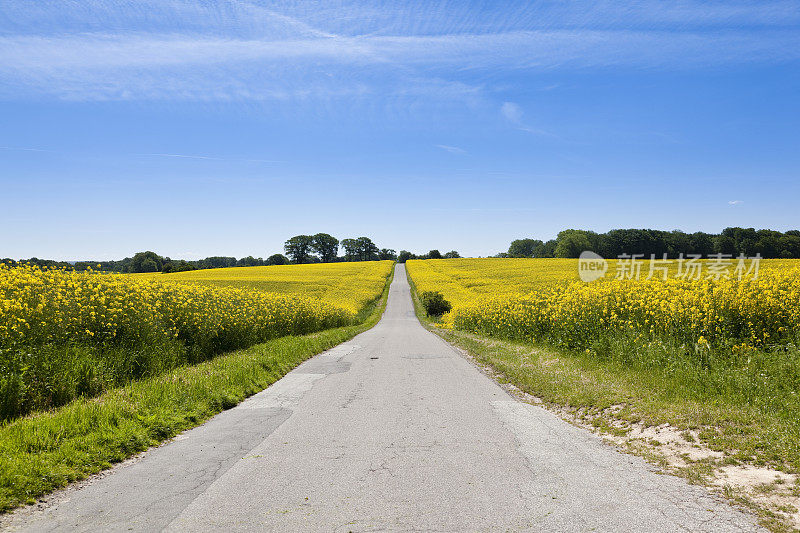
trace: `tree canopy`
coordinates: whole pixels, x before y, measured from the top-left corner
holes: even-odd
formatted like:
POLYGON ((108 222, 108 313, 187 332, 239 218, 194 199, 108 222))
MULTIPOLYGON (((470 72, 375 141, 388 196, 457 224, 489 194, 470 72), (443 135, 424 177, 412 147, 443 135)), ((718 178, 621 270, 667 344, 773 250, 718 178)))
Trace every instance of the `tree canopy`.
POLYGON ((322 262, 331 262, 336 260, 338 254, 339 240, 332 236, 326 233, 318 233, 312 237, 311 249, 316 253, 322 262))
POLYGON ((294 263, 299 264, 307 263, 312 253, 312 247, 314 243, 314 238, 309 235, 298 235, 288 239, 285 243, 284 248, 286 254, 294 263))
POLYGON ((735 256, 743 254, 749 258, 759 254, 764 258, 800 258, 800 231, 794 230, 783 232, 765 229, 730 227, 725 229, 719 234, 711 234, 702 232, 688 233, 678 230, 669 231, 645 229, 614 229, 604 233, 574 229, 562 230, 555 240, 544 242, 536 239, 526 238, 513 240, 506 255, 510 257, 554 257, 577 258, 583 250, 593 251, 606 258, 613 258, 625 254, 643 254, 646 258, 653 254, 661 258, 665 252, 669 258, 676 258, 680 254, 698 254, 702 256, 719 253, 735 256))

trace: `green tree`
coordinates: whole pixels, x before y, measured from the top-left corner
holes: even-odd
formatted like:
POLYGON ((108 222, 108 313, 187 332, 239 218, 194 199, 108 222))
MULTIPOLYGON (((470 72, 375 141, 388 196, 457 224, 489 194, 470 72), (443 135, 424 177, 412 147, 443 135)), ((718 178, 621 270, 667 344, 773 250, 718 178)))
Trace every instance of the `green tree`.
POLYGON ((311 247, 313 251, 317 253, 322 262, 330 262, 335 260, 338 253, 339 241, 334 237, 325 233, 318 233, 312 237, 312 242, 311 247))
POLYGON ((405 263, 407 260, 416 258, 416 256, 410 252, 402 249, 398 255, 397 261, 400 263, 405 263))
MULTIPOLYGON (((788 258, 800 258, 800 235, 794 234, 790 231, 785 233, 781 241, 781 257, 788 258)), ((748 254, 749 256, 753 256, 755 254, 748 254)))
POLYGON ((157 262, 150 258, 146 258, 139 264, 140 268, 136 271, 147 273, 160 271, 159 270, 157 262))
POLYGON ((259 258, 255 258, 252 256, 248 256, 242 258, 237 261, 236 265, 239 266, 249 267, 252 266, 260 266, 264 264, 263 259, 259 258))
POLYGON ((679 230, 674 230, 668 234, 666 238, 667 252, 670 257, 674 258, 678 257, 681 253, 685 254, 690 253, 692 245, 691 244, 691 236, 679 230))
POLYGON ((763 258, 779 258, 782 256, 780 246, 783 234, 773 230, 763 229, 757 231, 759 252, 763 258))
POLYGON ((145 252, 138 252, 131 259, 128 267, 128 271, 133 273, 156 272, 160 272, 164 265, 165 259, 152 251, 147 251, 145 252))
POLYGON ((395 260, 397 259, 397 255, 395 252, 395 250, 391 249, 384 248, 379 251, 379 259, 382 260, 395 260))
POLYGON ((286 241, 284 247, 286 254, 294 263, 299 264, 308 263, 312 251, 313 237, 308 235, 299 235, 291 238, 286 241))
POLYGON ((446 259, 460 258, 461 257, 459 253, 454 250, 448 251, 450 252, 445 253, 443 257, 446 259))
POLYGON ((426 256, 427 259, 442 259, 442 256, 438 249, 432 249, 434 250, 430 250, 426 256))
POLYGON ((357 244, 357 254, 360 261, 369 261, 378 259, 379 250, 372 240, 367 237, 360 237, 355 239, 357 244))
POLYGON ((289 259, 282 254, 274 254, 267 258, 265 262, 266 266, 277 265, 285 265, 289 263, 289 259))
POLYGON ((554 256, 564 258, 577 258, 582 251, 594 249, 590 236, 591 232, 570 229, 559 232, 554 256))
POLYGON ((345 261, 355 261, 359 260, 358 253, 359 244, 356 239, 346 238, 341 241, 341 245, 345 252, 345 261))
POLYGON ((540 248, 537 257, 551 258, 555 256, 555 251, 557 244, 557 242, 554 238, 545 242, 540 248))
POLYGON ((691 249, 689 253, 702 255, 703 257, 713 253, 714 243, 711 235, 703 232, 697 232, 690 235, 691 249))
POLYGON ((237 261, 235 257, 223 256, 212 256, 206 258, 202 260, 206 267, 207 268, 228 268, 233 267, 237 265, 237 261))
POLYGON ((511 257, 523 258, 538 257, 537 253, 544 243, 540 240, 528 238, 513 240, 510 246, 509 245, 508 254, 511 257))
POLYGON ((162 268, 162 273, 179 272, 187 271, 196 270, 195 266, 189 262, 185 260, 178 260, 176 261, 170 261, 165 263, 162 268))
POLYGON ((717 236, 714 239, 714 252, 718 253, 734 255, 736 254, 736 244, 733 238, 727 235, 722 234, 717 236))

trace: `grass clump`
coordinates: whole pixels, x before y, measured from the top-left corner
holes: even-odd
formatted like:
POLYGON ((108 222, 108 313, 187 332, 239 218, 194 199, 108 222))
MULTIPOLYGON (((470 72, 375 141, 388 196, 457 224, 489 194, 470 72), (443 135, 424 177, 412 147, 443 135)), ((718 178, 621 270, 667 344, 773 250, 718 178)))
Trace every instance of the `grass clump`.
POLYGON ((452 306, 439 291, 425 291, 420 294, 420 300, 427 316, 436 317, 440 317, 451 310, 452 306))

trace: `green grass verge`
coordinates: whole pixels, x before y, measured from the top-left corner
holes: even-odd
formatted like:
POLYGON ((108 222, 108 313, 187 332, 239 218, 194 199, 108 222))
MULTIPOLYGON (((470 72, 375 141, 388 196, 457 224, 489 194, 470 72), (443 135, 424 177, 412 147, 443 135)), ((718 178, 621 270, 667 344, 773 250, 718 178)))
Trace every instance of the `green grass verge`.
POLYGON ((327 330, 303 336, 284 337, 218 357, 212 360, 192 366, 181 367, 156 377, 135 382, 91 399, 82 398, 54 411, 35 414, 0 425, 0 512, 6 512, 21 505, 34 502, 37 497, 98 472, 201 423, 223 410, 233 407, 246 398, 266 388, 308 358, 337 345, 374 326, 383 314, 393 276, 392 270, 380 298, 370 305, 362 324, 327 330))

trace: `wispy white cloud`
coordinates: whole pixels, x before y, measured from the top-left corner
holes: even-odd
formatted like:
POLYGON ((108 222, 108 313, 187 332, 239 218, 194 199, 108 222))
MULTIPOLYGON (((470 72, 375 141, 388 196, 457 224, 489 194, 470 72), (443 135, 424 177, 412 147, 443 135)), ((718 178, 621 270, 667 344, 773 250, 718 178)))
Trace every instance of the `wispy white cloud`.
POLYGON ((209 4, 177 0, 124 3, 101 0, 89 0, 80 3, 10 2, 4 7, 6 22, 0 22, 0 98, 41 94, 68 99, 280 100, 284 99, 358 97, 388 94, 433 96, 456 92, 474 92, 482 73, 620 67, 682 69, 714 65, 792 61, 800 60, 800 32, 791 25, 800 23, 800 15, 790 2, 713 4, 686 2, 676 5, 652 1, 622 2, 542 2, 533 6, 527 3, 488 15, 474 7, 444 8, 423 4, 416 10, 393 9, 389 3, 348 1, 334 8, 322 1, 298 6, 230 0, 209 4), (759 24, 771 26, 768 32, 753 27, 759 24))
POLYGON ((368 34, 431 35, 446 33, 494 33, 524 29, 583 28, 622 29, 697 29, 764 26, 783 27, 800 22, 800 13, 795 0, 686 0, 667 2, 663 0, 571 0, 509 1, 500 6, 464 2, 445 5, 437 1, 418 1, 411 6, 392 0, 343 0, 333 3, 326 0, 306 0, 302 2, 227 0, 200 2, 193 0, 85 0, 68 2, 56 0, 6 0, 3 4, 3 17, 0 21, 0 29, 10 33, 83 32, 137 28, 149 31, 223 33, 235 32, 240 35, 364 35, 368 34))
POLYGON ((458 147, 440 144, 436 144, 435 147, 439 148, 453 154, 466 154, 467 152, 463 149, 458 147))
POLYGON ((18 147, 0 146, 0 150, 15 151, 38 152, 44 152, 51 153, 54 151, 44 149, 24 147, 18 147))
POLYGON ((174 158, 183 159, 208 160, 212 161, 245 162, 272 163, 280 163, 281 161, 275 160, 240 158, 225 158, 200 155, 173 154, 169 153, 151 153, 149 154, 139 154, 144 156, 174 158))
POLYGON ((517 125, 521 124, 523 113, 519 105, 515 103, 511 102, 504 102, 501 107, 500 113, 509 121, 517 125))
POLYGON ((223 160, 222 158, 203 156, 192 155, 174 154, 156 153, 151 154, 141 154, 147 156, 159 157, 180 158, 189 159, 212 160, 223 160))
MULTIPOLYGON (((170 158, 196 160, 236 162, 267 163, 280 163, 285 162, 279 160, 252 158, 227 158, 203 155, 195 155, 168 153, 147 153, 143 154, 124 154, 136 157, 149 157, 170 158)), ((24 147, 16 147, 0 146, 0 150, 61 154, 70 154, 70 152, 24 147)))
POLYGON ((428 36, 401 36, 325 37, 309 39, 242 39, 207 36, 139 33, 121 34, 88 34, 61 36, 0 36, 0 70, 24 75, 82 69, 144 68, 151 69, 238 63, 302 61, 325 61, 358 65, 371 64, 449 65, 454 67, 551 68, 563 66, 590 67, 620 65, 675 67, 735 62, 800 60, 800 35, 793 31, 776 31, 769 34, 738 32, 692 33, 583 30, 560 30, 556 31, 522 31, 491 34, 451 34, 428 36))
POLYGON ((732 200, 727 203, 732 206, 742 205, 744 202, 741 200, 732 200))
POLYGON ((558 135, 543 129, 531 127, 523 121, 523 117, 524 113, 521 107, 517 104, 513 102, 504 102, 501 106, 500 111, 501 115, 510 123, 520 130, 529 133, 553 138, 560 139, 558 135))

